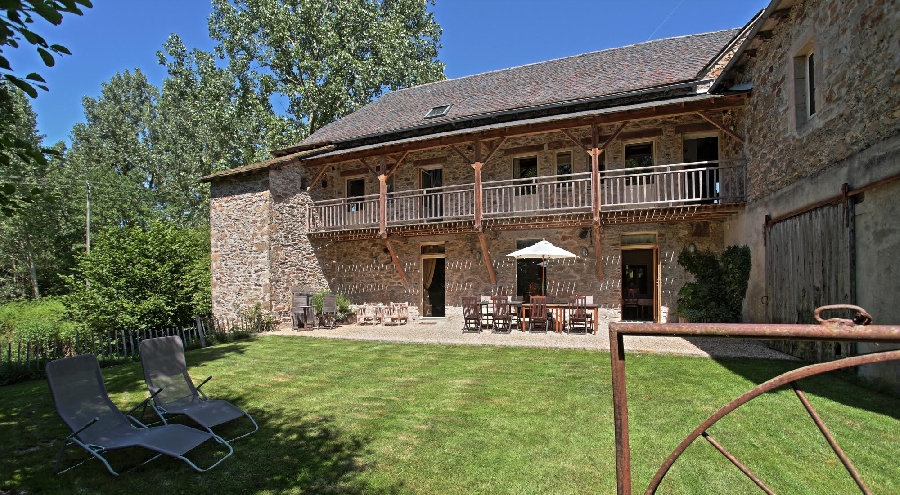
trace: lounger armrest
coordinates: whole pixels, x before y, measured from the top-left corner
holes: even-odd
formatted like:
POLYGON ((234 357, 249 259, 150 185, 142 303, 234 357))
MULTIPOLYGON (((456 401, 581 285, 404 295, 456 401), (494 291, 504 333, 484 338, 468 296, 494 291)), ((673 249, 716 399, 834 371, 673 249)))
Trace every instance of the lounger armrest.
POLYGON ((207 378, 203 380, 200 384, 195 387, 197 390, 202 396, 203 400, 208 400, 208 398, 204 392, 202 392, 201 387, 208 382, 213 378, 212 376, 208 376, 207 378))
POLYGON ((139 409, 139 408, 143 408, 141 414, 141 418, 145 417, 144 416, 144 412, 152 399, 163 391, 163 388, 159 388, 148 397, 142 401, 142 402, 126 413, 126 417, 132 419, 142 426, 146 426, 142 422, 133 416, 133 413, 139 409))
POLYGON ((99 417, 95 417, 83 426, 77 430, 75 431, 66 438, 70 439, 76 437, 78 434, 94 424, 99 421, 99 417))

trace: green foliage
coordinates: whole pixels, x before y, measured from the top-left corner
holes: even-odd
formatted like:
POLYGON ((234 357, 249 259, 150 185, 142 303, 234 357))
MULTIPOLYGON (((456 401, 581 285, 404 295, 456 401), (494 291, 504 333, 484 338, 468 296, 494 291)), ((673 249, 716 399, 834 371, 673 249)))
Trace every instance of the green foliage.
MULTIPOLYGON (((350 300, 341 294, 338 294, 336 301, 337 310, 336 321, 345 321, 352 313, 350 300)), ((312 302, 316 312, 316 314, 322 314, 324 296, 331 294, 328 290, 324 290, 317 293, 312 296, 312 302)))
MULTIPOLYGON (((16 116, 9 107, 10 94, 15 93, 7 84, 14 86, 32 98, 38 97, 37 89, 47 91, 46 81, 37 73, 33 72, 22 77, 16 74, 7 58, 2 54, 6 48, 16 49, 25 44, 34 46, 44 65, 48 67, 55 65, 54 55, 70 55, 69 50, 62 45, 50 43, 35 31, 34 20, 41 19, 55 26, 61 25, 64 14, 83 15, 81 7, 92 7, 89 0, 17 0, 2 3, 0 19, 0 171, 5 172, 11 161, 17 159, 23 162, 43 165, 47 164, 46 154, 55 154, 52 149, 42 148, 39 143, 17 134, 15 127, 6 122, 9 116, 16 116)), ((14 182, 5 180, 0 185, 0 214, 9 216, 26 205, 38 200, 42 192, 41 188, 30 185, 18 185, 14 182)))
POLYGON ((66 317, 66 309, 61 300, 54 298, 43 298, 31 301, 25 300, 10 302, 0 306, 0 337, 10 340, 29 341, 39 340, 46 341, 55 338, 67 338, 73 336, 78 328, 76 324, 66 317))
POLYGON ((209 23, 211 37, 221 43, 216 48, 217 54, 245 67, 245 74, 259 76, 261 86, 272 88, 289 99, 289 112, 297 122, 303 122, 310 133, 371 101, 385 92, 443 79, 444 64, 437 60, 441 29, 427 8, 435 0, 214 0, 209 23))
POLYGON ((210 285, 208 228, 190 228, 180 229, 154 222, 147 228, 136 227, 108 228, 100 234, 89 255, 80 255, 75 275, 67 279, 72 293, 66 299, 74 319, 86 324, 91 330, 98 331, 122 328, 143 328, 177 326, 191 321, 195 314, 208 314, 210 285))
POLYGON ((242 331, 235 332, 235 338, 244 338, 249 336, 249 333, 258 333, 266 331, 274 330, 277 323, 277 319, 273 314, 262 309, 262 303, 258 301, 252 305, 238 310, 238 317, 244 321, 240 322, 246 326, 242 326, 242 331))
POLYGON ((740 322, 742 314, 742 303, 747 290, 751 265, 751 254, 748 246, 728 246, 720 257, 708 250, 691 253, 685 249, 679 255, 677 262, 695 277, 695 281, 685 283, 679 292, 677 314, 693 322, 740 322))

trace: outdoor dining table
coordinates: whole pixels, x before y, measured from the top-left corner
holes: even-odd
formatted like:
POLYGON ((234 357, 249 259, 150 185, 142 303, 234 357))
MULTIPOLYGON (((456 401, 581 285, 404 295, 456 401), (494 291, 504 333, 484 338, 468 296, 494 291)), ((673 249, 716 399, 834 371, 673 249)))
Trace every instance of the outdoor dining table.
MULTIPOLYGON (((562 328, 566 311, 570 309, 570 303, 546 303, 547 311, 552 315, 554 322, 554 331, 558 333, 562 331, 562 328)), ((585 309, 593 311, 593 334, 596 334, 598 328, 599 304, 594 303, 584 304, 585 309)), ((525 332, 527 328, 526 325, 526 313, 531 310, 532 304, 528 303, 522 303, 520 313, 521 330, 525 332)))

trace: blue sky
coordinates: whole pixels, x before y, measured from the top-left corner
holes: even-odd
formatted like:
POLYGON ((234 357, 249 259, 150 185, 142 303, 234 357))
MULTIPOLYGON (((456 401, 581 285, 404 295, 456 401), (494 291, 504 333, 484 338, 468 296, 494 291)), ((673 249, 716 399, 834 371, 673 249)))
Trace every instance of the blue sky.
MULTIPOLYGON (((438 0, 433 10, 443 32, 439 57, 446 65, 446 76, 452 78, 661 38, 714 31, 742 26, 768 4, 768 0, 632 0, 626 1, 590 0, 438 0)), ((38 26, 37 30, 52 43, 64 44, 74 55, 58 58, 54 68, 43 68, 35 52, 27 48, 7 52, 15 70, 21 74, 36 70, 49 82, 50 92, 43 92, 31 103, 38 115, 38 126, 48 145, 68 138, 72 125, 84 120, 81 101, 84 96, 98 97, 102 84, 118 72, 140 68, 157 87, 165 76, 165 69, 157 64, 156 54, 170 33, 177 33, 189 48, 213 49, 214 44, 208 35, 207 17, 211 9, 207 0, 93 0, 94 8, 87 9, 83 17, 67 17, 59 28, 38 26)))

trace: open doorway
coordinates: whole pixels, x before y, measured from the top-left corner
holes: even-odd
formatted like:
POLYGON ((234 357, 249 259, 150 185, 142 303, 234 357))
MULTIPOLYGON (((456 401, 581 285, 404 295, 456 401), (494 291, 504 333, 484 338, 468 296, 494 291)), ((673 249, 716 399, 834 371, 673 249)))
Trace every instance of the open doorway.
POLYGON ((422 286, 422 308, 420 314, 426 317, 445 317, 445 272, 444 244, 429 244, 421 246, 422 286))
POLYGON ((637 321, 655 321, 655 308, 658 295, 656 290, 657 268, 654 249, 630 249, 622 251, 622 319, 637 321))
MULTIPOLYGON (((545 289, 542 285, 542 270, 541 259, 519 258, 516 261, 516 295, 522 298, 527 303, 532 295, 543 295, 545 289)), ((541 239, 516 240, 516 250, 527 248, 537 243, 541 239)))

